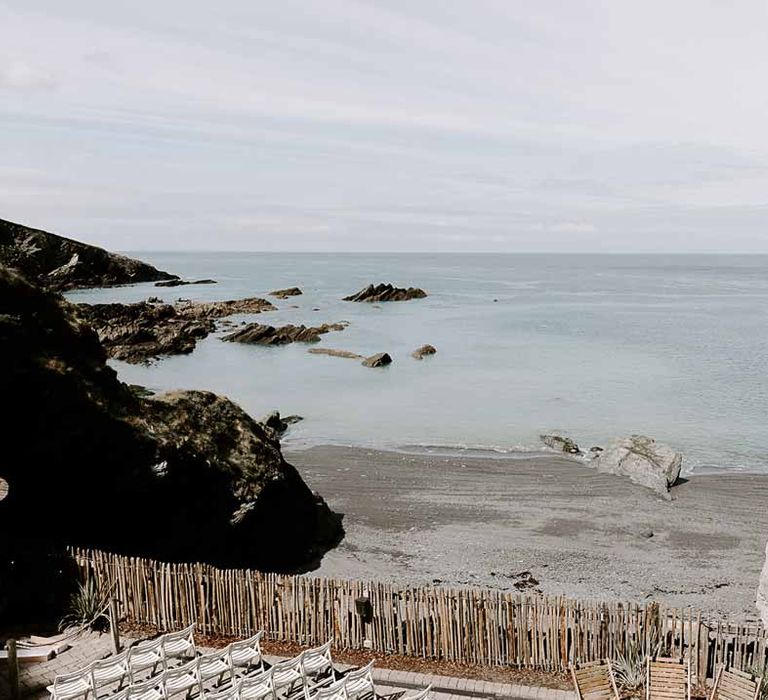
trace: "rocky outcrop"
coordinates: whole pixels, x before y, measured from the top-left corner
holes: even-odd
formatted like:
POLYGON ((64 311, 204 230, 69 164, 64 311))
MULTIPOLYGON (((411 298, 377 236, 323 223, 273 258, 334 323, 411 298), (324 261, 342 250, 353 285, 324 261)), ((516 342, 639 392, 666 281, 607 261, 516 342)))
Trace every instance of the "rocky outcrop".
POLYGON ((412 356, 414 359, 421 360, 425 357, 436 354, 437 351, 435 347, 429 344, 426 344, 413 351, 412 356))
POLYGON ((768 630, 768 545, 766 545, 766 557, 764 565, 761 572, 757 594, 756 605, 764 626, 768 630))
POLYGON ((343 358, 363 360, 364 356, 358 354, 353 352, 344 350, 319 347, 321 348, 311 348, 306 352, 313 354, 320 354, 343 358))
POLYGON ((289 344, 296 342, 310 343, 319 341, 322 335, 332 331, 343 331, 347 323, 324 324, 314 327, 288 325, 280 327, 275 327, 263 324, 252 323, 222 338, 224 341, 272 346, 289 344))
POLYGON ((62 291, 80 288, 110 286, 152 281, 177 279, 175 275, 159 270, 148 264, 61 236, 0 219, 0 265, 16 269, 31 281, 49 289, 62 291))
POLYGON ((362 363, 364 366, 374 368, 386 366, 392 363, 392 358, 387 352, 380 352, 364 359, 362 363))
POLYGON ((273 291, 269 293, 270 295, 280 299, 284 299, 295 296, 302 295, 303 293, 301 289, 297 287, 293 287, 289 288, 283 289, 273 291))
POLYGON ((548 447, 559 452, 570 454, 578 455, 582 454, 578 445, 570 438, 552 434, 544 434, 540 436, 541 441, 548 447))
MULTIPOLYGON (((118 380, 96 335, 75 306, 26 282, 22 277, 0 267, 0 393, 7 408, 2 419, 3 457, 0 476, 9 483, 8 497, 0 502, 0 532, 14 532, 14 537, 0 537, 0 605, 13 605, 14 578, 11 561, 61 551, 70 544, 174 561, 204 561, 221 566, 287 571, 309 569, 342 535, 340 520, 318 495, 312 493, 293 466, 285 462, 276 435, 229 400, 207 392, 185 391, 144 399, 118 380)), ((26 577, 18 582, 27 601, 32 581, 26 577)))
POLYGON ((80 315, 93 326, 110 357, 131 363, 147 363, 165 355, 187 354, 193 351, 198 341, 206 337, 216 329, 215 319, 241 313, 258 313, 276 308, 267 301, 259 298, 197 303, 186 301, 173 305, 153 302, 94 304, 78 304, 80 315))
POLYGON ((666 499, 671 499, 669 489, 679 478, 682 462, 682 454, 668 446, 643 435, 633 435, 614 442, 596 456, 591 462, 599 472, 609 473, 628 477, 634 482, 653 490, 666 499))
POLYGON ((177 279, 157 282, 153 285, 156 287, 174 287, 192 285, 201 285, 216 284, 218 281, 211 279, 187 280, 177 279))
POLYGON ((365 302, 374 303, 400 301, 425 298, 427 294, 424 290, 412 287, 406 288, 397 288, 390 284, 382 284, 375 285, 372 284, 365 288, 354 294, 343 298, 344 301, 365 302))

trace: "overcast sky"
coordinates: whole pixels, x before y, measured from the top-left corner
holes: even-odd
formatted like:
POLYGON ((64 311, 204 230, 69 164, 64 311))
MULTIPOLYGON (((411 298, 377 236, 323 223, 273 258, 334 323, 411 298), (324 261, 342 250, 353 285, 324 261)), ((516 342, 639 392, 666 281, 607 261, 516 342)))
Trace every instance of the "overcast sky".
POLYGON ((768 3, 763 0, 559 0, 387 0, 223 0, 215 3, 190 0, 0 0, 0 216, 119 250, 156 249, 510 251, 768 251, 768 3))

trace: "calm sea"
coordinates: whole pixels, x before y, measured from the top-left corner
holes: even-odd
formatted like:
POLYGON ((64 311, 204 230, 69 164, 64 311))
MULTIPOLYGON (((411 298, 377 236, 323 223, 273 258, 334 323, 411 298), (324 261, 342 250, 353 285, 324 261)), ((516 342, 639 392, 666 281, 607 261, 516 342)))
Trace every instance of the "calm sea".
POLYGON ((545 432, 567 433, 586 449, 627 433, 647 433, 684 451, 686 471, 768 471, 768 256, 614 256, 610 255, 135 253, 136 257, 187 278, 213 277, 218 285, 158 289, 150 284, 72 293, 72 301, 139 301, 153 294, 169 301, 182 297, 201 300, 263 295, 276 288, 299 285, 305 295, 277 303, 279 312, 243 319, 275 324, 350 321, 346 331, 325 335, 320 345, 367 355, 387 350, 395 361, 386 369, 368 369, 353 360, 308 354, 306 344, 267 348, 220 342, 220 334, 210 336, 190 355, 164 359, 148 367, 113 362, 122 379, 160 391, 179 388, 205 389, 228 395, 256 417, 273 409, 306 417, 287 436, 287 445, 343 444, 405 449, 479 450, 488 454, 523 454, 540 449, 538 434, 545 432), (422 287, 430 294, 426 300, 373 306, 340 301, 341 297, 378 280, 422 287), (420 362, 409 357, 412 350, 426 342, 436 346, 439 354, 420 362))

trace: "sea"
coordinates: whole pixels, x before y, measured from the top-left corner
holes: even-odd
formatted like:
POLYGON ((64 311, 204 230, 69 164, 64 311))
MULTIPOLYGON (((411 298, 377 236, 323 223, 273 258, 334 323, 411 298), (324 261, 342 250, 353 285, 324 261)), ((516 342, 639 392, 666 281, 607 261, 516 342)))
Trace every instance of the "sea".
POLYGON ((263 296, 276 289, 299 285, 304 295, 275 301, 279 311, 231 319, 280 325, 350 322, 345 331, 327 333, 317 345, 367 355, 387 351, 394 361, 387 368, 366 368, 355 360, 308 353, 306 343, 268 348, 221 341, 226 328, 201 341, 192 354, 164 358, 147 366, 110 361, 122 380, 154 390, 203 389, 227 395, 256 418, 273 410, 304 416, 284 437, 284 447, 298 449, 323 443, 420 452, 503 457, 545 455, 539 436, 550 432, 570 436, 585 450, 631 434, 646 434, 683 452, 685 473, 768 472, 768 255, 366 254, 217 252, 128 252, 133 256, 188 279, 213 278, 218 284, 163 288, 148 284, 71 292, 68 296, 74 302, 133 302, 156 296, 171 303, 179 298, 201 301, 263 296), (424 288, 427 299, 377 305, 341 301, 343 297, 378 281, 424 288), (426 343, 436 346, 437 354, 420 361, 410 357, 413 350, 426 343))

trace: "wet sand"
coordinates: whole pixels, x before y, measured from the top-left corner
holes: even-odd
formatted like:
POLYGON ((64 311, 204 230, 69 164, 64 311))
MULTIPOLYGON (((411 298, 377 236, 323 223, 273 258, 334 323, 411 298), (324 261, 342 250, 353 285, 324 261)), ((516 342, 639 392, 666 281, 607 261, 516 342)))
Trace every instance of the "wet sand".
POLYGON ((512 590, 530 571, 542 592, 585 598, 643 601, 653 599, 678 607, 692 606, 714 616, 755 620, 754 598, 768 534, 768 475, 701 475, 673 487, 671 503, 621 477, 599 474, 581 462, 558 456, 514 458, 444 457, 326 446, 286 453, 313 489, 322 493, 332 508, 344 514, 345 540, 324 558, 317 575, 481 585, 512 590))

